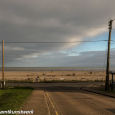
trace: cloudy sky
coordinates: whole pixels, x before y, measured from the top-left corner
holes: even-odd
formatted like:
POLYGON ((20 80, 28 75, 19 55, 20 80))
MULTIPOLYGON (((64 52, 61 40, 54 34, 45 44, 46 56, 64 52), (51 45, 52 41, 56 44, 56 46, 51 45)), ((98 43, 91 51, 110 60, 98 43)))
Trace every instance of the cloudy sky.
MULTIPOLYGON (((115 19, 115 0, 56 0, 0 0, 0 42, 4 41, 5 42, 74 42, 72 43, 5 43, 4 50, 5 54, 5 67, 102 67, 106 66, 107 41, 93 42, 76 42, 79 41, 89 41, 108 40, 108 36, 109 32, 108 27, 108 22, 109 18, 115 19)), ((115 67, 115 42, 111 41, 110 67, 115 67)), ((111 39, 115 41, 115 20, 113 23, 111 39)), ((1 52, 0 57, 1 61, 0 62, 0 66, 2 66, 2 43, 0 43, 0 47, 1 52)))

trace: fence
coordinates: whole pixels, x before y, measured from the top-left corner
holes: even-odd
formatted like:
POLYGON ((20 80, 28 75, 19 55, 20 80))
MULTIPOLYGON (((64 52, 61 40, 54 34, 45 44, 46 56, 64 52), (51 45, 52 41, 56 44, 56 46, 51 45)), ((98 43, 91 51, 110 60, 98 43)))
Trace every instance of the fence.
POLYGON ((113 77, 114 77, 115 73, 115 72, 110 72, 111 75, 112 73, 112 79, 110 83, 112 91, 115 89, 115 81, 113 77))

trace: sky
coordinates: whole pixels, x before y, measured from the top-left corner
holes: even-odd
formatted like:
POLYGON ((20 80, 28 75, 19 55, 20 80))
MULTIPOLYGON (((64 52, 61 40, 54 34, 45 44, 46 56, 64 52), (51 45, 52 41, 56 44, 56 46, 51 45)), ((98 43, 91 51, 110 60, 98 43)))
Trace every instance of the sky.
MULTIPOLYGON (((0 60, 0 65, 2 68, 2 40, 4 40, 4 67, 106 67, 107 47, 109 41, 89 42, 76 42, 79 41, 89 41, 108 40, 109 31, 108 26, 108 21, 111 19, 115 19, 115 0, 57 0, 0 0, 0 48, 1 52, 0 55, 1 62, 0 60), (5 43, 6 42, 74 42, 72 43, 5 43)), ((112 26, 111 40, 110 63, 110 67, 115 67, 115 25, 115 21, 113 21, 112 26)))

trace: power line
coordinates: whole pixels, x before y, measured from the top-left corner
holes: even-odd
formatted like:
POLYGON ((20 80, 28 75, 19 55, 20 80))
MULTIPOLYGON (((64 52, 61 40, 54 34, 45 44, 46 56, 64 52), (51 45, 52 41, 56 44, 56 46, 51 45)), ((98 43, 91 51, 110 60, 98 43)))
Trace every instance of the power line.
MULTIPOLYGON (((95 41, 79 41, 67 42, 4 42, 7 43, 70 43, 83 42, 96 42, 109 41, 107 40, 99 40, 95 41)), ((111 40, 111 41, 115 42, 115 41, 111 40)), ((2 43, 1 41, 0 43, 2 43)))

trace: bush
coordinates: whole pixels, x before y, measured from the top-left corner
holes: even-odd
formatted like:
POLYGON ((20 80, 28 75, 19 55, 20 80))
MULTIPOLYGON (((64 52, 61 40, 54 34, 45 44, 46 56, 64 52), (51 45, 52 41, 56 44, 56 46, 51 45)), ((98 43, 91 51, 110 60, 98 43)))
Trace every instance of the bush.
POLYGON ((75 76, 75 73, 73 73, 72 76, 75 76))
POLYGON ((70 74, 65 75, 68 76, 70 76, 70 74))

